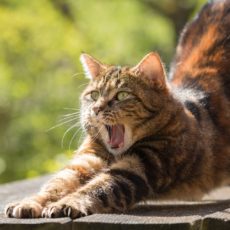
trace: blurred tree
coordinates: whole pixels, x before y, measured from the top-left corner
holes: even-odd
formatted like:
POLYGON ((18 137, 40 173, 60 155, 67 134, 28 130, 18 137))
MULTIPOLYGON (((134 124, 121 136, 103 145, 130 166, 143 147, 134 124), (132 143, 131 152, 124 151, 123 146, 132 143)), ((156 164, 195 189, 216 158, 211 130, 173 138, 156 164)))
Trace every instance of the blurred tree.
POLYGON ((72 21, 74 21, 74 14, 71 8, 71 4, 67 1, 63 0, 50 0, 53 5, 63 16, 72 21))
POLYGON ((161 14, 165 17, 172 21, 176 36, 175 35, 176 41, 177 41, 181 31, 184 26, 185 23, 187 22, 191 15, 193 13, 197 6, 197 1, 191 0, 164 0, 160 1, 152 0, 142 0, 142 2, 146 4, 146 6, 154 12, 157 12, 161 14))

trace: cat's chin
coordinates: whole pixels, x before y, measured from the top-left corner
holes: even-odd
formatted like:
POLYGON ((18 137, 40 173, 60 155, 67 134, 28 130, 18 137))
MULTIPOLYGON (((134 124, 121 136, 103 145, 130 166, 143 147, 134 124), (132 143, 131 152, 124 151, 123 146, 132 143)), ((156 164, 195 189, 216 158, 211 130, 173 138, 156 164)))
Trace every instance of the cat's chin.
POLYGON ((115 148, 110 148, 112 147, 107 144, 106 147, 109 153, 110 153, 115 156, 117 156, 121 155, 127 151, 131 146, 131 144, 127 144, 121 147, 115 148))
POLYGON ((118 148, 114 149, 109 147, 107 147, 108 151, 115 156, 121 155, 128 149, 122 148, 118 148))

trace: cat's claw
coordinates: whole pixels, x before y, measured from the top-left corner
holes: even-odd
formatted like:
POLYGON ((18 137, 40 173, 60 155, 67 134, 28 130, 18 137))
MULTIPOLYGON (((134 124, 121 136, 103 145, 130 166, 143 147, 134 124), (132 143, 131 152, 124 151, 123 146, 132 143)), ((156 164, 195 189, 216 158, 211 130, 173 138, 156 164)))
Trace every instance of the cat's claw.
POLYGON ((8 205, 5 209, 5 215, 8 217, 13 217, 12 213, 13 213, 14 206, 12 205, 8 205))
POLYGON ((88 213, 90 212, 82 211, 78 210, 70 206, 66 206, 63 210, 64 215, 69 217, 73 219, 83 217, 90 214, 88 213))
POLYGON ((42 206, 38 203, 34 201, 28 200, 29 201, 24 201, 17 203, 12 203, 7 205, 5 209, 5 214, 7 217, 22 218, 37 218, 41 216, 41 214, 42 206))
POLYGON ((57 218, 65 216, 62 213, 62 212, 61 208, 57 206, 52 206, 54 207, 47 207, 43 209, 42 213, 42 217, 47 218, 57 218))
POLYGON ((70 206, 66 206, 63 210, 64 215, 73 219, 83 217, 87 215, 88 215, 88 213, 84 211, 81 211, 77 209, 70 206))
POLYGON ((65 207, 63 210, 64 215, 70 217, 71 215, 72 210, 71 207, 65 207))

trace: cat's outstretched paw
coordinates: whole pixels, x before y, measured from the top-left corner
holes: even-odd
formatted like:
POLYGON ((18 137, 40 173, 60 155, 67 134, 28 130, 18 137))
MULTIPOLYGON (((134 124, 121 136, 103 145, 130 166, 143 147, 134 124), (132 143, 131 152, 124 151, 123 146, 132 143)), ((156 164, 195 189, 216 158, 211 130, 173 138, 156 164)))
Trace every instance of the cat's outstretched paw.
POLYGON ((8 204, 5 209, 5 214, 7 217, 22 218, 36 218, 41 217, 42 207, 38 202, 30 200, 26 200, 24 201, 13 203, 8 204))
POLYGON ((50 205, 43 209, 42 213, 42 217, 52 218, 65 217, 69 217, 73 219, 85 216, 92 214, 92 212, 90 209, 89 205, 86 204, 88 203, 81 200, 75 200, 71 198, 67 199, 63 199, 55 203, 50 204, 50 205))

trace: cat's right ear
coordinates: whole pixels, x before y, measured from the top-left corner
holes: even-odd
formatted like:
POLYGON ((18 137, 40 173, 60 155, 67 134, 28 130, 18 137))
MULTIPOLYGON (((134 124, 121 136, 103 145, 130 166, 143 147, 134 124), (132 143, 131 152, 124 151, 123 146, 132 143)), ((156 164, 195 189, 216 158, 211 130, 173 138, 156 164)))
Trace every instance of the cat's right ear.
POLYGON ((102 71, 106 69, 106 66, 91 56, 85 53, 82 53, 80 57, 80 60, 82 64, 86 77, 92 80, 96 79, 100 74, 102 71))

